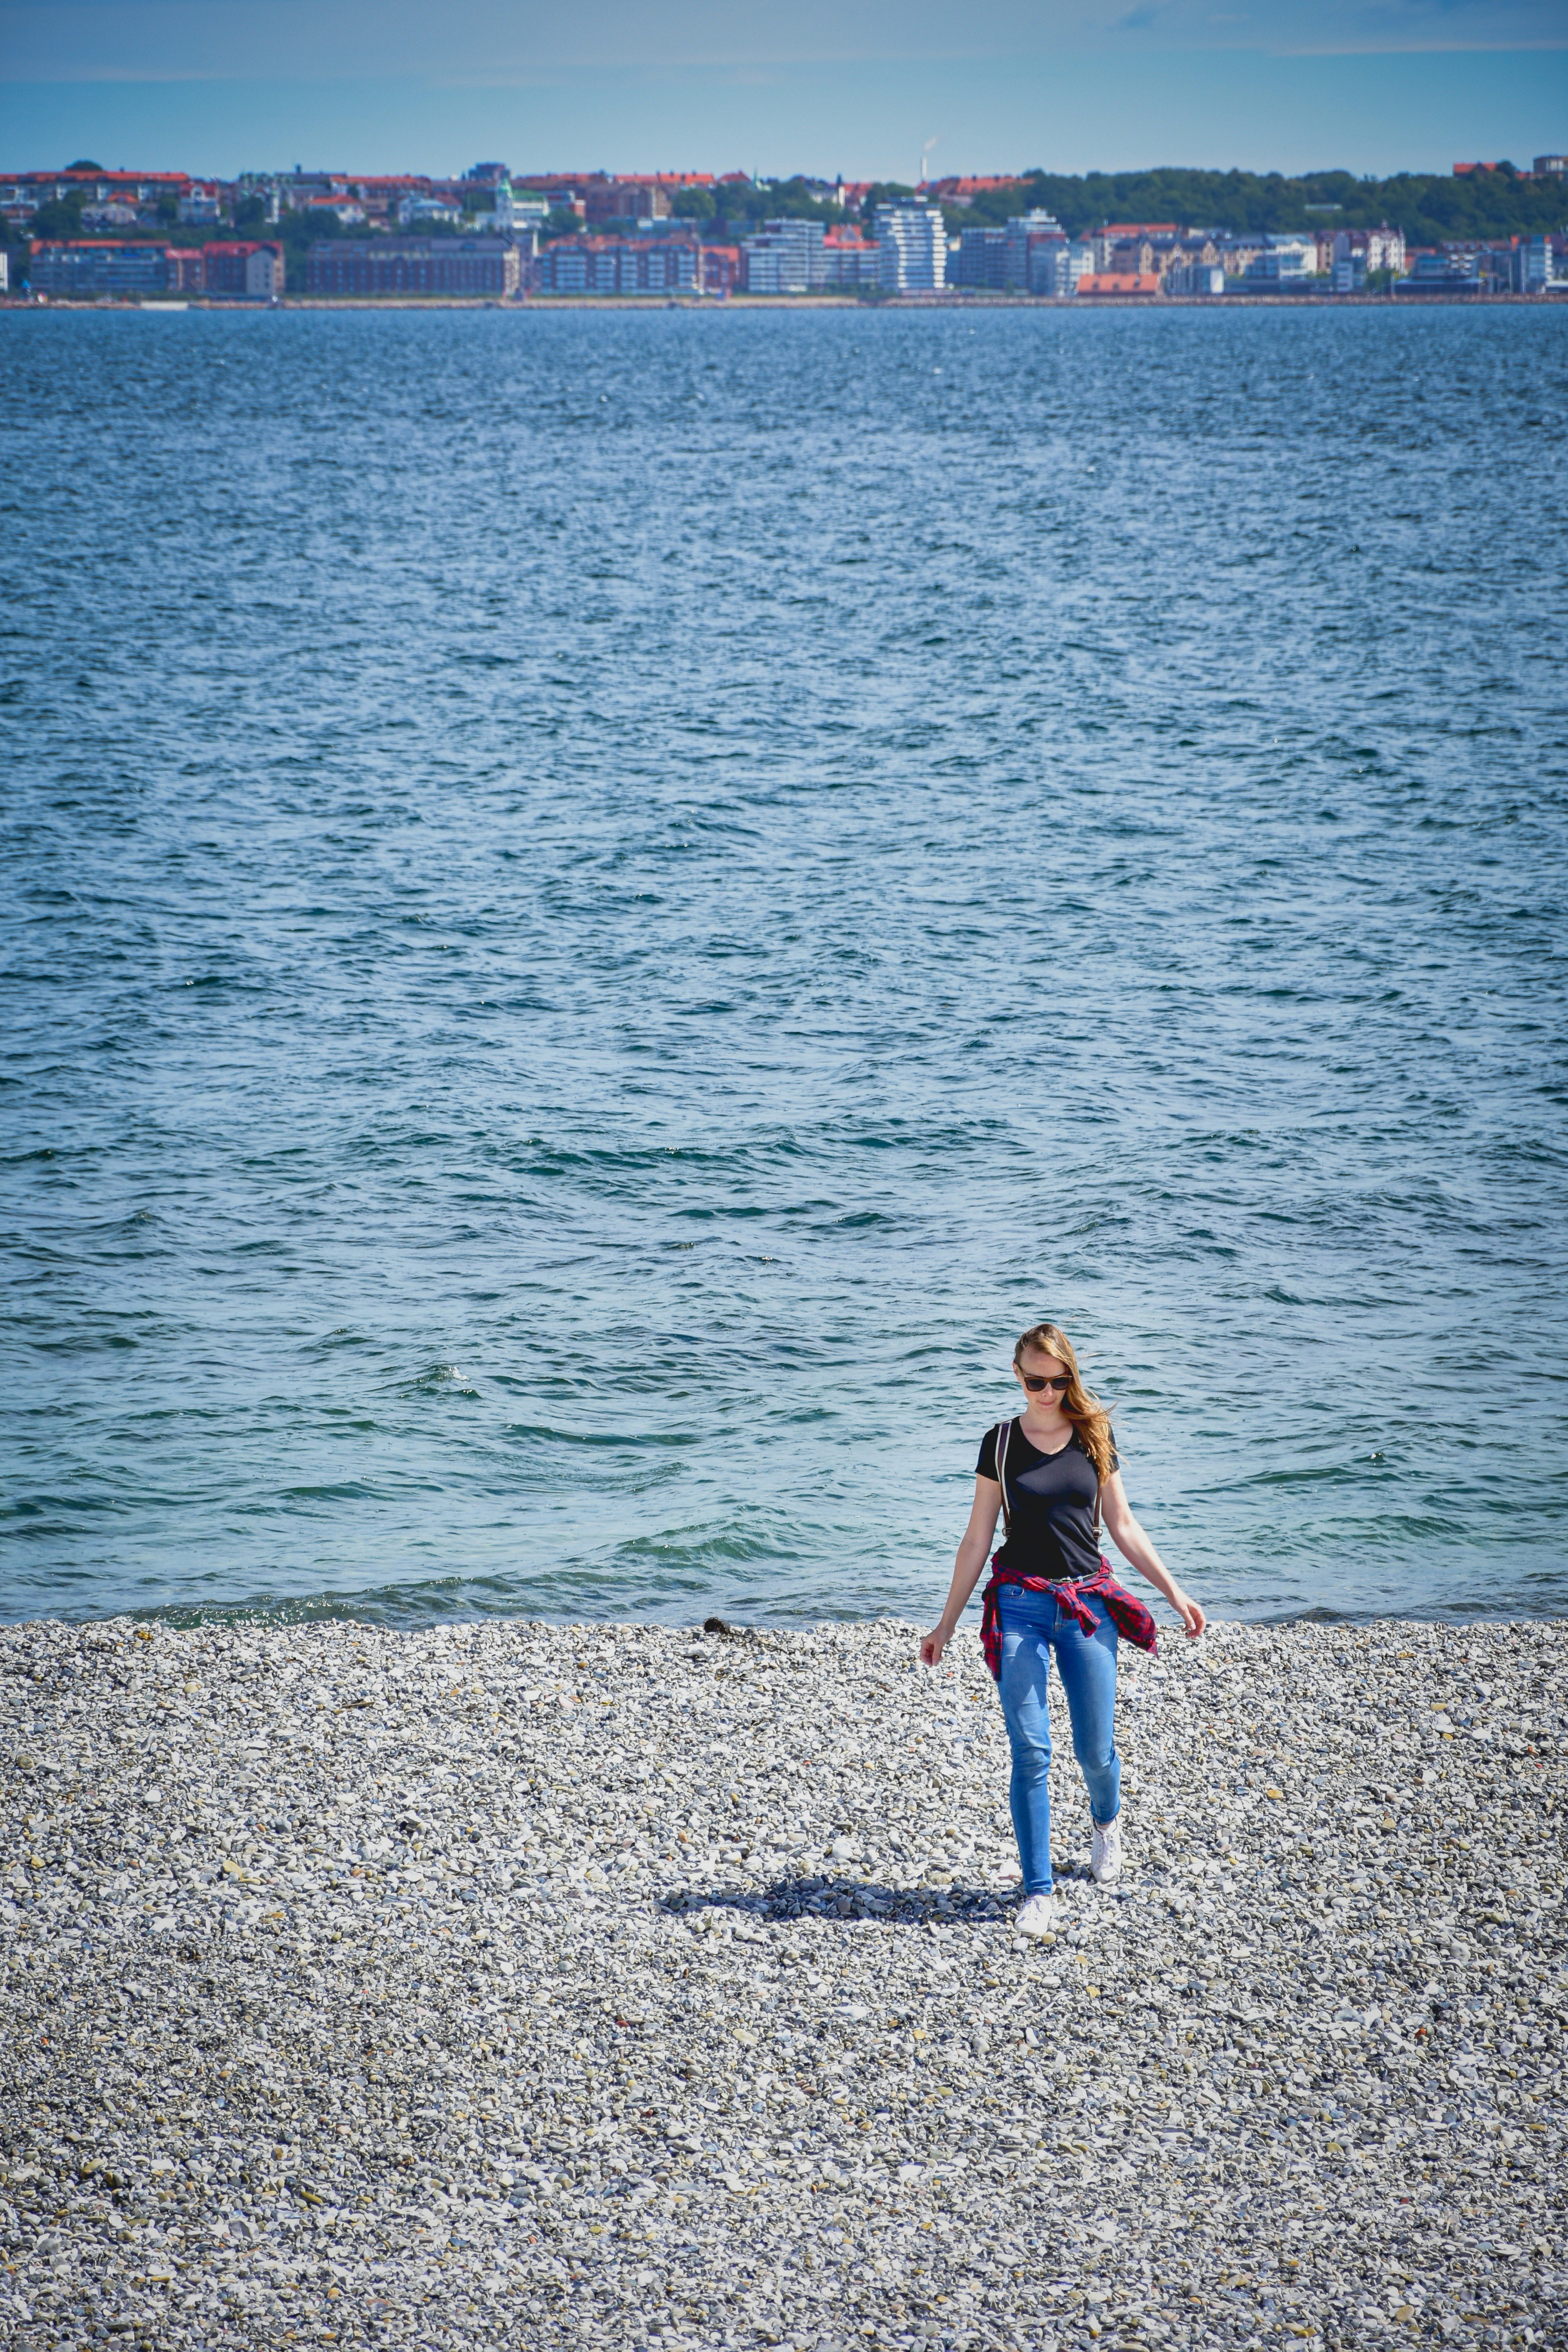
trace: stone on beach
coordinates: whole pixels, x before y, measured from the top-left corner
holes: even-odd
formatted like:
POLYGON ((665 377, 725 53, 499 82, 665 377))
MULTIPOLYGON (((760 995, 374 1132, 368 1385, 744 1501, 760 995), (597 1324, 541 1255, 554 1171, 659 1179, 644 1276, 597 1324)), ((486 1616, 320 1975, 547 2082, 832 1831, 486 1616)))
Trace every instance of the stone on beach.
POLYGON ((1065 1927, 1040 1947, 1016 1937, 1005 1735, 973 1634, 931 1675, 914 1665, 915 1629, 884 1623, 795 1633, 490 1624, 395 1634, 346 1623, 184 1630, 116 1622, 0 1633, 0 1905, 8 2062, 0 2113, 1 2326, 16 2346, 318 2344, 1011 2347, 1562 2342, 1564 2271, 1554 2210, 1564 2132, 1562 1820, 1568 1630, 1559 1624, 1215 1627, 1203 1643, 1123 1663, 1127 1874, 1108 1890, 1087 1879, 1088 1817, 1069 1760, 1053 1772, 1065 1927))

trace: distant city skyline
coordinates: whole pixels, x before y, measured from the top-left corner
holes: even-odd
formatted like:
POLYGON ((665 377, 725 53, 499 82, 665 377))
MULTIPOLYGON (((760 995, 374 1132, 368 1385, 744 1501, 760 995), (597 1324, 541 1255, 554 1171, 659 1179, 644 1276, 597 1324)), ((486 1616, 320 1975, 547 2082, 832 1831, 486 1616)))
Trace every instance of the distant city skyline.
POLYGON ((1286 0, 1001 0, 960 20, 935 0, 876 0, 852 15, 819 0, 765 9, 755 0, 671 0, 660 10, 608 0, 583 17, 489 0, 443 14, 413 0, 276 0, 263 25, 249 11, 183 0, 13 0, 6 11, 7 76, 0 99, 0 163, 16 169, 58 167, 81 153, 111 167, 182 166, 214 175, 304 165, 452 172, 480 152, 508 156, 520 169, 725 170, 914 181, 923 158, 932 173, 1044 167, 1068 173, 1169 164, 1259 170, 1443 171, 1460 157, 1528 157, 1568 140, 1568 22, 1556 0, 1327 0, 1309 10, 1286 0))

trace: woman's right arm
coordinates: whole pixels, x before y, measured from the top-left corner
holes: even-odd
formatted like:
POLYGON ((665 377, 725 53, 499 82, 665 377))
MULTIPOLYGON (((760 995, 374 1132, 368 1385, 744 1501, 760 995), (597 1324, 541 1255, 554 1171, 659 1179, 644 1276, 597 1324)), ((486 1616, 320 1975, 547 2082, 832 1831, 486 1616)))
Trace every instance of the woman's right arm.
POLYGON ((958 1549, 949 1595, 938 1623, 921 1643, 920 1661, 930 1667, 938 1664, 972 1596, 988 1557, 1001 1504, 1001 1488, 996 1481, 977 1475, 972 1514, 958 1549))

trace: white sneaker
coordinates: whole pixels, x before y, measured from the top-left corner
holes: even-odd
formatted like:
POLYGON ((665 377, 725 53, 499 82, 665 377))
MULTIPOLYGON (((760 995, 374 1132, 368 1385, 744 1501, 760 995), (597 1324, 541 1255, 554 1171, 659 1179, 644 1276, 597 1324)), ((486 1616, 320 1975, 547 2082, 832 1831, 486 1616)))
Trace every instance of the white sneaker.
POLYGON ((1095 1824, 1091 1843, 1090 1873, 1096 1882, 1102 1885, 1109 1884, 1120 1876, 1122 1864, 1121 1825, 1120 1814, 1105 1825, 1095 1824))
POLYGON ((1053 1934, 1062 1926, 1064 1915, 1061 1906, 1051 1894, 1037 1893, 1027 1897, 1017 1912, 1014 1924, 1017 1932, 1028 1937, 1038 1938, 1053 1934))

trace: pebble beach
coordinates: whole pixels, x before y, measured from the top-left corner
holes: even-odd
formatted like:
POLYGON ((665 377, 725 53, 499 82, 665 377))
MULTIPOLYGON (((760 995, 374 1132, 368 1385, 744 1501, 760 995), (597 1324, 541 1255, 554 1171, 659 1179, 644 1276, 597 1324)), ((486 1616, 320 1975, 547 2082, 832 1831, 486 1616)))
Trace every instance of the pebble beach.
POLYGON ((0 2337, 19 2347, 306 2345, 1016 2347, 1563 2343, 1563 1844, 1568 1625, 1217 1625, 1196 1645, 1165 1633, 1156 1661, 1122 1654, 1127 1869, 1114 1889, 1089 1882, 1082 1788, 1059 1761, 1053 1780, 1065 1926, 1049 1945, 1019 1940, 1000 1711, 970 1629, 934 1675, 915 1665, 916 1628, 881 1622, 795 1633, 503 1623, 396 1633, 342 1623, 176 1628, 31 1622, 0 1633, 5 2074, 0 2137, 0 2337))

